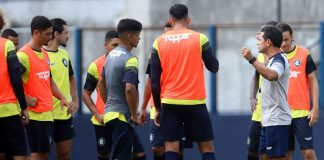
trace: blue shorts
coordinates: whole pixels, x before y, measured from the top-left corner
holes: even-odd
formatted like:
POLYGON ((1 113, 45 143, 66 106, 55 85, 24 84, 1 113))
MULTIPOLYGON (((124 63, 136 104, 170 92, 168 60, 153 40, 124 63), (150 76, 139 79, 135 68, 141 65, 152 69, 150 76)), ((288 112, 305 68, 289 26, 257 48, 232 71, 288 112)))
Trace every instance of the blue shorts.
POLYGON ((294 150, 295 148, 295 137, 298 142, 301 150, 309 149, 313 149, 313 128, 309 126, 309 121, 311 120, 306 117, 302 117, 300 118, 293 118, 292 121, 290 129, 289 138, 289 145, 288 150, 294 150))
POLYGON ((53 139, 55 143, 64 141, 72 139, 75 135, 74 127, 72 122, 72 118, 65 120, 54 120, 54 124, 53 139))
POLYGON ((144 152, 144 148, 142 144, 140 142, 139 138, 136 133, 135 129, 129 124, 118 119, 113 119, 105 124, 105 126, 107 130, 107 142, 111 142, 111 147, 112 159, 127 160, 132 159, 132 155, 133 153, 137 153, 144 152))
POLYGON ((162 104, 161 115, 160 114, 161 120, 161 127, 163 135, 165 141, 180 141, 183 135, 182 130, 183 126, 187 137, 194 142, 200 142, 209 141, 214 139, 212 126, 211 122, 207 108, 205 104, 195 105, 182 105, 162 104))
MULTIPOLYGON (((164 138, 160 127, 156 125, 155 124, 153 119, 150 119, 150 142, 153 148, 154 147, 164 147, 164 138)), ((187 148, 191 148, 193 147, 193 143, 189 138, 185 136, 184 129, 182 129, 182 134, 183 132, 180 142, 180 149, 187 148)))
POLYGON ((252 121, 250 129, 249 136, 247 142, 248 150, 249 152, 253 152, 257 153, 259 149, 260 140, 260 136, 262 128, 261 123, 257 121, 252 121))
POLYGON ((260 141, 259 152, 261 154, 265 154, 269 157, 271 158, 278 157, 285 157, 286 153, 288 149, 289 130, 290 126, 288 125, 280 125, 278 126, 273 126, 263 127, 261 131, 260 141))

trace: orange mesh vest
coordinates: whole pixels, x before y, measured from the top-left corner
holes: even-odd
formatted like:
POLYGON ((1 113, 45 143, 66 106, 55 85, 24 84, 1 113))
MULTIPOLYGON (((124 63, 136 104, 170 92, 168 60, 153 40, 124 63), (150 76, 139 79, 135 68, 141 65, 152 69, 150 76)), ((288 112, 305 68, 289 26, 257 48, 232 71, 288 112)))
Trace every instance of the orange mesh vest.
POLYGON ((0 64, 2 64, 2 67, 0 67, 0 76, 1 80, 0 87, 0 104, 11 103, 17 103, 17 100, 12 87, 10 80, 7 64, 7 60, 5 50, 6 42, 9 40, 2 38, 0 38, 0 64))
POLYGON ((293 110, 309 110, 310 108, 309 87, 308 81, 306 73, 306 63, 307 57, 309 53, 307 49, 300 47, 297 46, 296 50, 297 48, 296 54, 293 58, 289 59, 290 69, 290 76, 288 90, 288 103, 293 110))
MULTIPOLYGON (((96 108, 99 113, 100 114, 104 114, 105 103, 103 101, 101 97, 101 95, 97 86, 96 89, 97 93, 96 108)), ((99 76, 98 82, 101 76, 102 70, 105 63, 106 57, 104 54, 103 56, 102 56, 97 59, 96 59, 94 63, 96 64, 98 70, 99 76)))
POLYGON ((43 112, 52 111, 53 109, 53 97, 51 89, 50 80, 50 71, 49 60, 48 56, 46 52, 43 48, 41 49, 44 57, 41 59, 36 55, 30 46, 26 45, 19 51, 26 53, 28 55, 30 63, 30 72, 28 78, 28 80, 24 85, 25 94, 37 98, 37 102, 35 106, 34 107, 28 106, 28 109, 35 112, 43 112))
POLYGON ((204 81, 204 71, 202 59, 202 51, 200 43, 200 33, 187 29, 181 30, 172 30, 164 34, 157 39, 157 47, 162 69, 161 82, 161 99, 190 100, 202 100, 206 98, 205 88, 204 81))

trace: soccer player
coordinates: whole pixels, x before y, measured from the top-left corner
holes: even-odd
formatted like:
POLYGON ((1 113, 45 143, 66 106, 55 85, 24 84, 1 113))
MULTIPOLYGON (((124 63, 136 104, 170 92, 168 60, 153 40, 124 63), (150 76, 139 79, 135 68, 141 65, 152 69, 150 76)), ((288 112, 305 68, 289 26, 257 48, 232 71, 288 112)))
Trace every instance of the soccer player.
MULTIPOLYGON (((24 92, 23 84, 21 79, 20 64, 16 54, 16 50, 13 43, 9 40, 4 38, 0 38, 0 64, 2 64, 2 67, 0 67, 0 75, 1 79, 0 88, 0 160, 4 160, 6 155, 8 158, 12 156, 14 160, 27 160, 28 150, 27 146, 28 144, 26 134, 24 129, 23 124, 28 124, 29 118, 24 92), (17 99, 19 103, 18 106, 17 99)), ((0 11, 0 32, 5 24, 4 18, 2 13, 0 11)))
MULTIPOLYGON (((262 76, 257 72, 256 71, 252 78, 250 88, 250 103, 251 107, 252 115, 250 130, 247 142, 248 147, 246 148, 248 149, 247 154, 247 159, 250 160, 257 160, 259 159, 259 155, 258 151, 259 147, 261 130, 262 129, 261 122, 261 93, 259 92, 262 82, 262 76)), ((258 53, 257 60, 261 63, 265 64, 268 60, 268 57, 262 53, 258 53)), ((262 28, 265 26, 275 26, 279 23, 275 21, 270 21, 266 23, 260 28, 262 28)), ((257 36, 259 36, 261 32, 257 32, 257 36)))
POLYGON ((54 81, 58 88, 65 97, 69 99, 72 97, 72 101, 70 104, 70 108, 61 108, 60 102, 57 98, 53 97, 54 107, 53 111, 54 121, 54 126, 53 139, 56 145, 57 159, 60 160, 67 160, 71 159, 71 155, 72 139, 75 135, 75 134, 72 122, 72 114, 77 110, 78 106, 78 101, 76 81, 68 52, 62 48, 58 48, 61 46, 66 47, 67 42, 69 38, 68 28, 67 24, 64 20, 59 18, 56 18, 51 20, 53 27, 52 39, 49 41, 47 46, 44 46, 45 50, 47 51, 50 62, 50 66, 52 77, 54 81))
POLYGON ((138 94, 138 59, 129 52, 135 47, 136 47, 140 39, 139 35, 142 29, 142 24, 134 19, 123 19, 118 22, 117 31, 119 35, 120 44, 114 49, 108 55, 102 71, 101 78, 99 81, 99 88, 101 96, 106 103, 105 110, 105 114, 102 121, 109 132, 107 135, 108 139, 107 142, 111 142, 112 146, 112 159, 127 160, 133 159, 136 160, 141 160, 145 159, 145 154, 139 157, 132 158, 132 149, 137 147, 133 145, 135 130, 132 126, 132 123, 143 124, 137 116, 138 94))
POLYGON ((14 46, 17 50, 19 43, 19 37, 17 33, 13 29, 9 28, 4 30, 3 29, 1 36, 1 37, 11 40, 14 44, 14 46))
POLYGON ((200 33, 187 29, 191 20, 188 16, 188 8, 182 4, 175 4, 169 10, 170 16, 168 20, 172 27, 172 29, 157 38, 154 42, 151 57, 151 73, 152 93, 154 101, 154 105, 156 110, 155 123, 161 126, 161 128, 165 143, 165 159, 171 160, 175 160, 179 159, 179 142, 182 135, 180 126, 184 125, 186 134, 190 140, 198 143, 199 151, 201 152, 203 160, 215 160, 213 141, 214 138, 212 126, 205 102, 206 95, 204 81, 204 72, 203 61, 207 69, 215 73, 218 71, 218 61, 214 56, 207 37, 200 33))
MULTIPOLYGON (((310 54, 308 49, 298 46, 293 43, 293 31, 289 24, 281 23, 276 26, 282 31, 283 38, 283 42, 281 46, 281 50, 286 53, 290 66, 290 75, 288 93, 288 103, 291 108, 292 117, 291 130, 291 138, 289 146, 289 151, 294 150, 295 144, 295 136, 297 140, 303 156, 305 160, 317 160, 313 145, 314 138, 313 137, 313 128, 314 124, 318 121, 319 115, 319 109, 318 104, 319 98, 319 92, 317 79, 315 73, 317 68, 310 54), (312 97, 312 106, 311 108, 310 97, 312 97)), ((291 152, 287 155, 291 158, 291 152)))
POLYGON ((261 93, 262 129, 260 139, 259 151, 263 159, 279 160, 283 160, 286 154, 288 147, 289 128, 291 121, 290 109, 286 98, 287 94, 289 75, 289 64, 285 54, 280 51, 280 47, 282 43, 282 32, 275 27, 271 26, 266 26, 262 28, 259 36, 257 36, 259 52, 265 54, 270 60, 265 65, 257 61, 255 57, 253 57, 249 49, 244 47, 241 50, 242 55, 257 71, 263 78, 261 88, 261 93))
POLYGON ((31 22, 31 39, 17 54, 19 60, 23 67, 23 72, 22 77, 26 96, 30 96, 36 100, 33 104, 28 104, 28 107, 30 119, 29 123, 26 127, 29 145, 31 154, 30 156, 31 160, 43 160, 48 158, 48 154, 50 150, 50 145, 52 141, 53 125, 53 95, 60 100, 62 106, 69 106, 69 104, 64 96, 57 87, 51 76, 49 63, 50 63, 47 53, 42 47, 43 45, 47 45, 52 38, 52 34, 53 30, 51 21, 43 16, 35 16, 31 22))
POLYGON ((103 102, 99 91, 97 87, 102 70, 107 56, 109 52, 115 48, 119 44, 118 33, 115 31, 110 31, 106 33, 104 45, 105 49, 105 54, 96 59, 95 61, 90 64, 87 75, 83 93, 83 101, 94 116, 91 119, 92 123, 93 123, 96 135, 97 151, 98 156, 98 160, 108 160, 109 156, 109 152, 110 148, 109 143, 107 143, 107 139, 109 139, 108 134, 109 132, 104 125, 103 120, 104 111, 105 107, 105 103, 103 102), (96 88, 97 94, 97 99, 95 104, 91 98, 91 95, 96 88))

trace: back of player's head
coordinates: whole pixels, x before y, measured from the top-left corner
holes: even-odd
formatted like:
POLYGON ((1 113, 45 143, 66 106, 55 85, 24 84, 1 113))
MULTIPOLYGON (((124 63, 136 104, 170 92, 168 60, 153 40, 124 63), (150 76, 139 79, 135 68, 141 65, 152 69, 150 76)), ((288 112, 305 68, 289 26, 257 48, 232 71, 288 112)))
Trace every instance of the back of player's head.
POLYGON ((126 32, 140 32, 142 29, 142 24, 138 21, 134 19, 130 19, 126 18, 128 19, 121 19, 118 24, 117 29, 118 34, 121 35, 126 32))
POLYGON ((278 25, 277 23, 277 28, 282 32, 287 32, 287 30, 290 34, 291 36, 293 33, 293 31, 290 25, 285 23, 279 23, 278 25))
POLYGON ((18 37, 18 36, 17 32, 10 28, 3 30, 1 36, 1 37, 6 38, 10 37, 8 36, 13 37, 18 37))
POLYGON ((0 32, 2 30, 5 25, 5 23, 3 15, 1 11, 0 12, 0 32))
POLYGON ((169 10, 169 13, 171 17, 177 20, 181 20, 188 17, 188 9, 186 5, 182 4, 177 4, 173 5, 169 10))
POLYGON ((119 38, 118 32, 114 30, 112 30, 107 32, 106 31, 105 38, 106 43, 107 42, 114 38, 119 38))
POLYGON ((272 26, 266 26, 261 29, 261 32, 264 32, 263 37, 266 41, 267 40, 269 39, 272 43, 274 47, 280 48, 283 40, 282 32, 276 27, 272 26))
POLYGON ((50 20, 52 24, 53 28, 53 35, 54 33, 54 32, 58 32, 60 35, 64 30, 64 25, 67 25, 66 21, 62 20, 64 19, 59 18, 55 18, 50 20))
POLYGON ((50 20, 44 16, 36 16, 32 19, 31 24, 31 33, 33 34, 34 31, 37 30, 41 32, 53 26, 52 25, 52 24, 50 20))

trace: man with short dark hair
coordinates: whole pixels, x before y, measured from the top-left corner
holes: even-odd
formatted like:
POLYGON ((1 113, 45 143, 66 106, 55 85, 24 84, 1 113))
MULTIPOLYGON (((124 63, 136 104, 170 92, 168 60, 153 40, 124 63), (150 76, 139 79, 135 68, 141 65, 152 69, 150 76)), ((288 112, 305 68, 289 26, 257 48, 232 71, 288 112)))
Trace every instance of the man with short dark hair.
POLYGON ((218 70, 218 62, 213 53, 206 35, 187 29, 191 20, 188 15, 188 8, 182 4, 174 4, 169 11, 170 16, 168 20, 172 27, 172 29, 157 38, 154 42, 151 57, 151 72, 152 94, 156 111, 155 122, 158 126, 160 125, 165 142, 165 159, 172 160, 179 160, 179 142, 182 135, 180 126, 184 125, 186 135, 191 140, 198 143, 199 151, 201 152, 203 160, 215 160, 213 141, 214 137, 211 121, 207 109, 205 100, 206 96, 204 81, 204 64, 211 72, 216 73, 218 70))
POLYGON ((28 107, 30 118, 30 123, 26 127, 29 145, 31 154, 30 156, 31 160, 43 160, 48 158, 48 154, 50 150, 50 145, 52 141, 53 127, 53 96, 60 100, 61 106, 69 106, 69 104, 64 96, 57 87, 51 76, 50 67, 50 62, 46 51, 42 47, 43 45, 47 45, 52 38, 52 24, 50 20, 43 16, 35 16, 31 22, 31 39, 17 54, 18 57, 23 67, 22 79, 24 84, 25 94, 33 99, 28 105, 28 107))
POLYGON ((99 82, 99 88, 101 96, 106 103, 105 110, 105 114, 103 118, 103 122, 109 131, 108 135, 109 139, 106 142, 111 142, 112 148, 112 159, 127 160, 145 160, 145 154, 132 157, 132 150, 138 149, 135 145, 133 147, 135 130, 132 126, 132 123, 139 124, 143 124, 137 116, 138 94, 138 59, 129 52, 137 46, 140 39, 139 35, 142 29, 142 24, 134 19, 123 19, 118 22, 117 31, 119 35, 120 44, 108 54, 99 82))
POLYGON ((51 20, 53 27, 52 39, 48 43, 48 45, 43 47, 47 51, 49 58, 52 77, 59 90, 63 93, 64 97, 68 98, 68 102, 72 96, 72 101, 69 108, 61 108, 60 102, 57 98, 53 97, 54 107, 53 111, 54 121, 54 126, 53 139, 56 145, 57 159, 60 160, 71 160, 72 140, 75 134, 72 122, 72 114, 76 112, 78 108, 78 103, 77 86, 69 54, 65 49, 58 47, 61 46, 66 47, 67 42, 69 38, 69 35, 67 23, 61 18, 56 18, 51 20))
MULTIPOLYGON (((23 124, 28 124, 29 120, 29 116, 26 103, 23 84, 21 78, 20 66, 19 61, 16 54, 16 50, 13 43, 9 40, 4 38, 0 38, 0 64, 2 64, 2 67, 0 67, 0 75, 1 79, 0 88, 0 160, 4 160, 6 155, 7 159, 8 158, 16 160, 27 160, 28 150, 27 146, 28 144, 26 137, 26 133, 23 124), (18 99, 19 105, 17 102, 18 99)), ((5 24, 4 17, 0 11, 0 32, 5 24)))
POLYGON ((287 94, 289 75, 289 64, 285 54, 280 51, 280 47, 282 43, 282 32, 275 27, 271 26, 266 26, 262 28, 259 36, 257 36, 259 52, 269 56, 269 61, 265 65, 257 61, 255 57, 253 57, 249 49, 244 47, 241 50, 242 55, 257 71, 264 78, 261 87, 261 95, 262 99, 261 101, 262 121, 262 129, 260 139, 259 153, 262 155, 262 159, 280 160, 284 160, 288 147, 289 127, 291 120, 290 109, 286 98, 287 94))
POLYGON ((17 50, 19 43, 19 37, 17 33, 13 29, 9 28, 4 30, 3 29, 1 36, 1 37, 11 40, 14 44, 14 45, 17 50))
POLYGON ((314 124, 318 121, 319 115, 319 108, 318 104, 319 98, 319 92, 317 79, 315 73, 317 68, 310 54, 308 49, 304 48, 301 46, 293 44, 293 31, 290 25, 283 23, 279 23, 277 26, 278 29, 282 31, 283 37, 283 42, 281 46, 281 50, 287 53, 287 57, 290 64, 290 74, 288 93, 288 103, 291 108, 292 112, 292 116, 291 131, 290 130, 291 137, 288 150, 289 150, 288 159, 290 159, 293 151, 295 147, 295 137, 298 142, 303 156, 305 160, 317 160, 313 144, 314 139, 313 134, 313 128, 314 124), (310 97, 312 97, 312 106, 311 108, 310 97))

